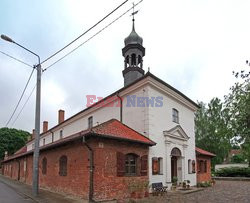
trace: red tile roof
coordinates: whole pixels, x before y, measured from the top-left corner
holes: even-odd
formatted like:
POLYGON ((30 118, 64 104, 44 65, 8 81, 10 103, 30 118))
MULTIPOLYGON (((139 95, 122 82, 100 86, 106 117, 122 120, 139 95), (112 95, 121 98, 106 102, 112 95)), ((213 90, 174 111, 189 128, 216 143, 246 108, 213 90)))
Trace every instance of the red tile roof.
POLYGON ((126 140, 131 141, 138 142, 150 145, 155 145, 156 143, 151 140, 143 135, 134 130, 126 125, 115 119, 112 119, 99 125, 91 129, 91 132, 100 136, 101 137, 107 137, 126 140))
POLYGON ((200 154, 208 156, 216 156, 216 155, 210 152, 204 150, 197 147, 195 149, 198 154, 200 154))
MULTIPOLYGON (((101 124, 90 129, 79 132, 71 135, 64 138, 48 144, 44 146, 40 146, 40 151, 44 150, 57 147, 57 146, 62 145, 71 141, 79 139, 84 136, 88 137, 92 137, 96 136, 105 138, 116 139, 144 144, 151 146, 157 144, 148 138, 129 127, 119 121, 115 119, 111 119, 111 120, 105 122, 101 124)), ((27 148, 26 146, 18 150, 14 155, 7 157, 9 158, 1 162, 9 161, 9 160, 33 153, 33 150, 27 152, 27 148)))
POLYGON ((27 152, 27 146, 25 146, 21 148, 13 154, 17 155, 25 152, 27 152))

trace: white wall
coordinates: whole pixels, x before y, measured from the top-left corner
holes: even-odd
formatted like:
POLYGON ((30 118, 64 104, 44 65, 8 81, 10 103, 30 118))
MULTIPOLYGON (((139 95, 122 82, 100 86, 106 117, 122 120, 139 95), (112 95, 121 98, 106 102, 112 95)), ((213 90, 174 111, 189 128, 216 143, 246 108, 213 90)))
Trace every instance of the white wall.
POLYGON ((194 123, 194 111, 190 109, 186 106, 180 103, 162 91, 160 91, 155 88, 151 86, 147 88, 148 92, 148 97, 163 97, 163 107, 150 107, 148 117, 149 115, 149 138, 155 141, 158 144, 155 146, 150 148, 150 163, 149 168, 150 182, 163 182, 163 184, 170 186, 171 178, 171 160, 170 156, 171 150, 175 147, 180 149, 184 157, 182 160, 182 176, 181 174, 182 180, 190 180, 192 185, 196 185, 196 174, 188 174, 188 159, 196 160, 195 151, 195 146, 194 123), (178 109, 179 113, 179 124, 190 138, 187 142, 187 146, 185 148, 182 143, 177 141, 172 143, 166 144, 164 134, 163 136, 163 131, 169 130, 177 125, 179 125, 172 121, 172 108, 178 109), (163 157, 163 167, 164 175, 152 175, 151 158, 154 157, 163 157))
MULTIPOLYGON (((194 111, 195 107, 191 108, 192 104, 184 99, 168 88, 152 80, 147 78, 126 89, 119 95, 123 97, 123 123, 134 129, 140 133, 148 137, 152 140, 157 143, 156 146, 150 147, 149 162, 149 173, 150 183, 157 182, 161 182, 165 185, 170 184, 171 180, 171 159, 170 155, 171 151, 174 147, 178 147, 181 151, 183 157, 181 161, 177 162, 182 169, 182 173, 178 175, 184 180, 190 180, 192 185, 196 185, 196 174, 188 174, 188 159, 195 160, 195 146, 194 123, 194 111), (172 142, 167 144, 165 143, 166 139, 163 133, 163 131, 169 130, 177 125, 177 124, 172 121, 172 108, 179 110, 179 124, 190 138, 186 142, 184 147, 183 142, 172 140, 172 142), (163 106, 159 107, 155 106, 156 102, 154 102, 154 106, 138 106, 138 97, 162 97, 163 106), (152 175, 152 157, 163 157, 163 175, 152 175), (136 107, 128 106, 127 95, 136 95, 136 107)), ((94 127, 97 123, 102 123, 113 118, 120 120, 120 107, 103 107, 99 108, 93 107, 69 120, 54 129, 54 141, 60 139, 59 134, 61 129, 63 132, 63 137, 69 136, 80 131, 87 129, 88 125, 88 118, 93 115, 93 123, 94 127)), ((42 145, 42 140, 44 136, 46 139, 46 144, 51 143, 51 132, 48 132, 46 135, 42 136, 40 144, 42 145)), ((32 150, 32 142, 28 144, 28 150, 32 150)))

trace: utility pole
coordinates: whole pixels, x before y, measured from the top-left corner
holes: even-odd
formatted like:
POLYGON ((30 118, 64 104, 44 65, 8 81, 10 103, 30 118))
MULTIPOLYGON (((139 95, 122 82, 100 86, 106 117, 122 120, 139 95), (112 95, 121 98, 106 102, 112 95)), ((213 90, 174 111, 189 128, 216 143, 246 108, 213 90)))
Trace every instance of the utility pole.
POLYGON ((1 35, 1 38, 6 41, 13 43, 31 53, 37 57, 38 57, 38 64, 33 67, 36 68, 37 72, 37 76, 36 93, 36 100, 35 119, 35 134, 33 159, 33 165, 32 184, 32 192, 34 196, 37 196, 38 195, 39 185, 39 152, 40 132, 40 114, 41 90, 41 76, 42 68, 41 70, 40 56, 35 53, 21 45, 16 42, 9 37, 5 35, 1 35))
POLYGON ((39 59, 39 63, 36 67, 37 71, 37 77, 36 96, 36 101, 35 120, 35 143, 33 157, 33 168, 32 187, 32 192, 34 196, 36 196, 38 195, 39 185, 39 151, 40 133, 40 110, 41 92, 41 72, 40 57, 39 59))

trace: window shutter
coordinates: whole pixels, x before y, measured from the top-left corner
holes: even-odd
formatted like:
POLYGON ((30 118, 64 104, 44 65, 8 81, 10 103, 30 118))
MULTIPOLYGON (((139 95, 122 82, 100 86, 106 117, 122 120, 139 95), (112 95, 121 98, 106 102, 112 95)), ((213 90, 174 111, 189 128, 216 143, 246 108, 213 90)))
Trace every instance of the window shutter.
POLYGON ((153 157, 152 160, 152 174, 154 175, 158 174, 159 170, 158 158, 157 157, 153 157))
MULTIPOLYGON (((193 160, 192 163, 192 173, 195 173, 196 171, 196 167, 195 160, 193 160)), ((199 172, 199 169, 198 170, 199 172)))
POLYGON ((119 152, 117 152, 117 176, 120 177, 124 176, 125 172, 125 157, 123 153, 119 152))
POLYGON ((141 176, 146 176, 147 175, 148 163, 148 157, 149 156, 145 155, 141 157, 141 176))

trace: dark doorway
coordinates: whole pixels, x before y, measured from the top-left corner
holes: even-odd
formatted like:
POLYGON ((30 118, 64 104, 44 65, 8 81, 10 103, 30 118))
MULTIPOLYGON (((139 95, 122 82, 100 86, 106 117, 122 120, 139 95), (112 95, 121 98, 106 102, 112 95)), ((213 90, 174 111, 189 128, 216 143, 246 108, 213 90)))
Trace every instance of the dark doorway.
POLYGON ((180 156, 181 158, 181 151, 177 148, 176 147, 172 149, 171 154, 171 181, 173 181, 173 177, 177 177, 178 179, 177 175, 178 177, 177 172, 177 161, 180 156))
POLYGON ((171 181, 173 181, 173 178, 174 176, 177 177, 177 157, 173 156, 175 157, 171 157, 171 181))

